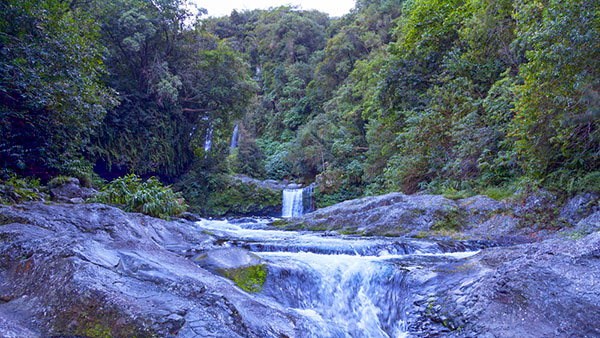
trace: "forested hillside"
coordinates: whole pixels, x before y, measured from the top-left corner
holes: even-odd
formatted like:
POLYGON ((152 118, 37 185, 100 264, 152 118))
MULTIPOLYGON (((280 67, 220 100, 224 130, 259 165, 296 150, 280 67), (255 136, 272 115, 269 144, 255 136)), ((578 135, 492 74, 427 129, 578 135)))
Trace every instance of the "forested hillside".
POLYGON ((287 7, 239 12, 220 18, 196 17, 184 0, 2 0, 0 7, 0 179, 14 175, 39 177, 44 181, 58 175, 76 175, 98 184, 132 172, 144 177, 155 176, 181 190, 193 210, 211 214, 229 185, 229 174, 244 174, 261 179, 293 179, 302 183, 320 182, 316 196, 319 207, 358 196, 392 191, 500 195, 541 187, 572 193, 585 190, 600 191, 600 2, 579 0, 358 0, 350 14, 334 19, 323 13, 287 7), (235 125, 239 131, 238 148, 229 149, 235 125))

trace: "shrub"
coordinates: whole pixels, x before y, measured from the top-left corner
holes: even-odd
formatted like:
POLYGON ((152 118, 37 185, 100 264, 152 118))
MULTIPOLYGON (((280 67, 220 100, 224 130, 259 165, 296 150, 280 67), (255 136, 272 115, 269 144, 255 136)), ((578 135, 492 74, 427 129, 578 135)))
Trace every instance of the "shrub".
POLYGON ((60 186, 69 181, 70 177, 62 175, 52 178, 48 183, 48 187, 53 188, 55 188, 60 186))
POLYGON ((94 198, 93 202, 116 204, 124 206, 124 210, 130 212, 140 212, 155 217, 166 219, 171 216, 184 212, 187 208, 185 201, 180 192, 173 192, 170 186, 163 186, 154 176, 143 182, 137 175, 131 174, 127 176, 119 178, 111 182, 101 189, 100 193, 94 198))
POLYGON ((94 172, 92 164, 88 161, 82 158, 78 159, 70 159, 63 162, 60 168, 60 172, 64 175, 73 177, 77 178, 82 186, 89 187, 93 186, 98 188, 103 186, 105 182, 98 174, 94 172))
POLYGON ((17 176, 13 176, 9 179, 4 181, 0 180, 0 204, 9 204, 24 201, 29 201, 42 200, 44 195, 40 193, 40 180, 28 177, 21 178, 17 176))

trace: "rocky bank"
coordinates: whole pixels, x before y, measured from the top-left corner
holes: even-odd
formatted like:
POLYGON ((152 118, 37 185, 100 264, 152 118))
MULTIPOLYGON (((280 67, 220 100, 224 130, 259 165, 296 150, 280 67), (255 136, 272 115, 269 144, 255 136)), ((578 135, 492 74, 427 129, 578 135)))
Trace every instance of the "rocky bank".
POLYGON ((486 196, 477 196, 453 201, 440 195, 408 195, 397 193, 362 198, 343 202, 300 217, 274 222, 272 228, 298 229, 336 232, 344 234, 427 237, 445 237, 477 239, 491 239, 508 243, 536 241, 554 237, 579 238, 596 231, 600 230, 600 208, 598 204, 600 196, 593 194, 584 194, 562 201, 560 197, 542 190, 537 193, 504 201, 498 201, 486 196))
POLYGON ((193 223, 185 221, 168 222, 138 214, 125 213, 119 209, 99 204, 47 204, 40 201, 0 207, 0 337, 33 337, 63 335, 75 335, 98 337, 294 337, 295 333, 294 317, 283 310, 260 302, 234 285, 231 281, 205 270, 185 257, 191 255, 190 251, 212 247, 214 239, 204 233, 193 223))
MULTIPOLYGON (((268 263, 240 248, 223 249, 222 244, 228 239, 215 236, 196 223, 184 220, 165 221, 99 204, 58 204, 50 202, 30 202, 0 207, 0 337, 47 337, 65 335, 98 337, 309 337, 298 314, 260 296, 260 292, 268 263), (248 277, 247 266, 257 267, 249 284, 248 277)), ((600 216, 595 195, 585 195, 561 202, 556 197, 543 192, 510 202, 500 202, 481 196, 455 201, 440 196, 391 194, 344 202, 298 218, 276 222, 271 226, 292 229, 326 230, 325 236, 343 236, 332 232, 421 237, 451 236, 457 238, 484 239, 493 245, 466 259, 441 264, 424 261, 398 264, 397 269, 408 271, 402 281, 407 287, 408 307, 403 309, 408 331, 415 337, 599 337, 600 331, 600 216)))

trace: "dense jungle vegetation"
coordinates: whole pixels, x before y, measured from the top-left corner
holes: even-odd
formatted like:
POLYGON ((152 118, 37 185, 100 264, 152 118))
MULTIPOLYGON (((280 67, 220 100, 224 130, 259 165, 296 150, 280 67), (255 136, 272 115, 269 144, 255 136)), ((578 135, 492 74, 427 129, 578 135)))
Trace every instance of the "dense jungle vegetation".
POLYGON ((585 190, 600 191, 600 1, 582 0, 357 0, 354 10, 339 19, 322 13, 286 7, 239 12, 220 18, 203 18, 203 10, 197 16, 185 0, 0 0, 0 180, 16 175, 48 180, 59 175, 74 175, 96 184, 132 173, 145 177, 155 176, 181 190, 192 210, 208 214, 231 184, 228 175, 239 173, 262 179, 292 179, 307 183, 318 180, 317 202, 320 206, 355 197, 392 191, 468 194, 483 193, 498 196, 520 190, 540 187, 572 193, 585 190), (235 124, 239 126, 238 148, 229 147, 235 124))

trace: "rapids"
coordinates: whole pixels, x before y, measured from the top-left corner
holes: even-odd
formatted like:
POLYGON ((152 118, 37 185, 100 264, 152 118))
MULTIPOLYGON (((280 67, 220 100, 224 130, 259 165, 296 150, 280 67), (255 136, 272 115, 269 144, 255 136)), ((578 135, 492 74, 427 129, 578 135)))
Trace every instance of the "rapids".
POLYGON ((264 225, 273 219, 256 219, 246 218, 237 220, 201 220, 198 224, 222 239, 223 245, 245 248, 260 256, 267 264, 267 277, 261 292, 255 295, 264 300, 292 310, 305 320, 300 323, 302 334, 308 337, 408 337, 406 308, 412 306, 411 289, 432 276, 408 273, 424 265, 430 266, 454 260, 459 260, 475 254, 490 243, 478 241, 436 241, 410 238, 360 237, 289 231, 268 230, 264 225))

